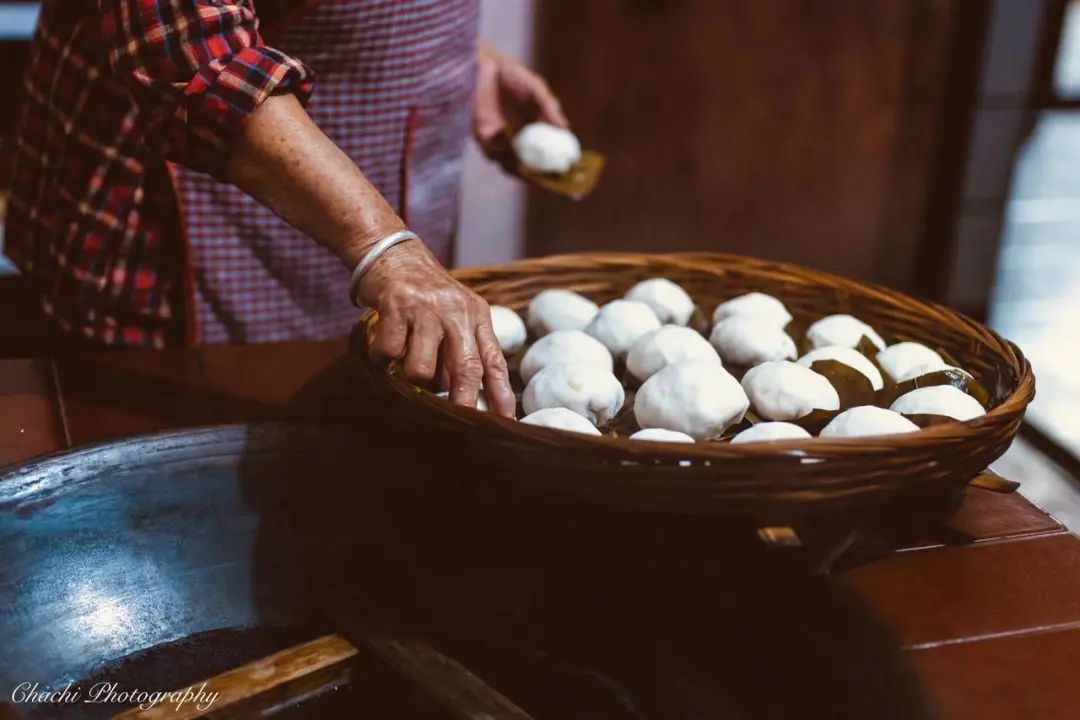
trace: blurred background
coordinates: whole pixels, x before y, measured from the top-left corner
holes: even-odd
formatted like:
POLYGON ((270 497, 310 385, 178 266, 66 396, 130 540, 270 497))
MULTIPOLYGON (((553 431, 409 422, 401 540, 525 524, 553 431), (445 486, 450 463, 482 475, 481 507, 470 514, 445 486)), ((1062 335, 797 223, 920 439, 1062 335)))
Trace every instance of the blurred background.
MULTIPOLYGON (((607 154, 608 168, 595 194, 578 204, 527 189, 470 150, 462 202, 458 265, 504 262, 521 256, 585 250, 721 250, 795 262, 891 286, 924 298, 939 300, 990 324, 1022 347, 1035 365, 1039 390, 1024 437, 1054 463, 1049 474, 1080 474, 1080 168, 1080 0, 558 0, 484 0, 483 35, 501 50, 529 61, 548 76, 584 145, 607 154)), ((39 2, 0 2, 1 131, 10 126, 39 2)), ((1060 515, 1080 517, 1080 492, 1058 482, 1043 498, 1037 482, 1024 491, 1060 515)), ((18 280, 0 257, 0 307, 17 290, 18 280)))

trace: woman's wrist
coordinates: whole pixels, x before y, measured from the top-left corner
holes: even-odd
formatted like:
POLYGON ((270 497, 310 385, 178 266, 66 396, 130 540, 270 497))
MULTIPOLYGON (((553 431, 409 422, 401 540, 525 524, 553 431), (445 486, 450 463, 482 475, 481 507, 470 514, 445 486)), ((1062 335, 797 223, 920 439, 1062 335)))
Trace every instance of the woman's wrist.
POLYGON ((337 253, 343 263, 350 271, 354 270, 373 247, 382 239, 394 233, 408 231, 408 226, 396 215, 352 235, 338 244, 339 249, 337 253))
POLYGON ((358 299, 358 293, 357 288, 364 277, 380 259, 383 255, 402 243, 421 240, 417 234, 409 230, 400 230, 388 234, 369 246, 364 255, 352 272, 349 287, 351 300, 358 306, 362 304, 358 299))
POLYGON ((294 96, 276 95, 266 100, 251 116, 242 135, 231 149, 228 176, 231 181, 295 227, 332 251, 350 271, 355 268, 369 247, 387 234, 408 228, 402 220, 350 158, 316 127, 294 96))
POLYGON ((353 302, 361 306, 376 307, 380 296, 391 285, 405 281, 417 280, 433 273, 441 275, 445 274, 445 269, 430 253, 422 242, 411 241, 395 245, 384 252, 351 289, 353 302))

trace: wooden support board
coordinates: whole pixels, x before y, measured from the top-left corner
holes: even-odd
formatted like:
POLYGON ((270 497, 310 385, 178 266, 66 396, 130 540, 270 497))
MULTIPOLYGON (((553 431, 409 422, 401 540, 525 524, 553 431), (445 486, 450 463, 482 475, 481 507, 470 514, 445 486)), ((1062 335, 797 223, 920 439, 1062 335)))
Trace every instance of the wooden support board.
POLYGON ((358 651, 349 641, 339 635, 328 635, 295 646, 179 690, 180 694, 187 690, 220 693, 213 705, 200 710, 195 703, 184 704, 179 708, 166 702, 149 709, 135 708, 114 716, 113 720, 157 720, 165 717, 174 720, 189 720, 195 718, 260 718, 280 707, 287 706, 349 682, 358 651))
POLYGON ((391 671, 454 720, 531 720, 531 716, 459 663, 418 638, 380 633, 362 636, 359 649, 342 635, 328 635, 298 645, 178 690, 181 695, 186 691, 220 694, 211 705, 200 710, 196 703, 189 702, 179 708, 166 702, 149 709, 134 708, 114 716, 111 720, 182 720, 232 718, 261 718, 350 682, 361 657, 368 657, 391 671))

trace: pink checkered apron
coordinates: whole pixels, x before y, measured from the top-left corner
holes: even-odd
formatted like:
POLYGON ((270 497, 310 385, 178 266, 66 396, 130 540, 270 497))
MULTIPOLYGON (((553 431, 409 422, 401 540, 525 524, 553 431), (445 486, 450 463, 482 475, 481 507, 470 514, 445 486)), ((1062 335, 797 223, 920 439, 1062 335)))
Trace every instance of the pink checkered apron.
MULTIPOLYGON (((474 82, 478 0, 309 0, 309 6, 268 42, 307 63, 317 71, 316 90, 308 109, 316 124, 343 149, 444 263, 451 261, 464 143, 469 133, 474 82)), ((348 271, 334 255, 289 226, 239 190, 174 165, 173 173, 189 255, 191 308, 200 342, 265 342, 346 336, 358 318, 348 298, 348 271)))

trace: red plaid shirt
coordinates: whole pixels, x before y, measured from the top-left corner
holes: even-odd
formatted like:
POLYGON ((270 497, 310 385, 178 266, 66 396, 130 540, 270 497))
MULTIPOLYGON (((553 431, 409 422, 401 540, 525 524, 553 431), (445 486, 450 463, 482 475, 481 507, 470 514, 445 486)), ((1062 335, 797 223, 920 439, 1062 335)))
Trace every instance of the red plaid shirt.
MULTIPOLYGON (((304 64, 264 44, 252 0, 45 0, 24 82, 25 98, 11 140, 4 146, 4 182, 11 192, 6 223, 7 252, 20 268, 41 287, 46 312, 64 329, 107 344, 161 347, 176 335, 184 267, 175 203, 162 158, 220 177, 229 148, 256 107, 274 93, 294 93, 305 103, 312 89, 313 73, 304 64)), ((277 2, 286 6, 303 6, 299 0, 277 2)))

